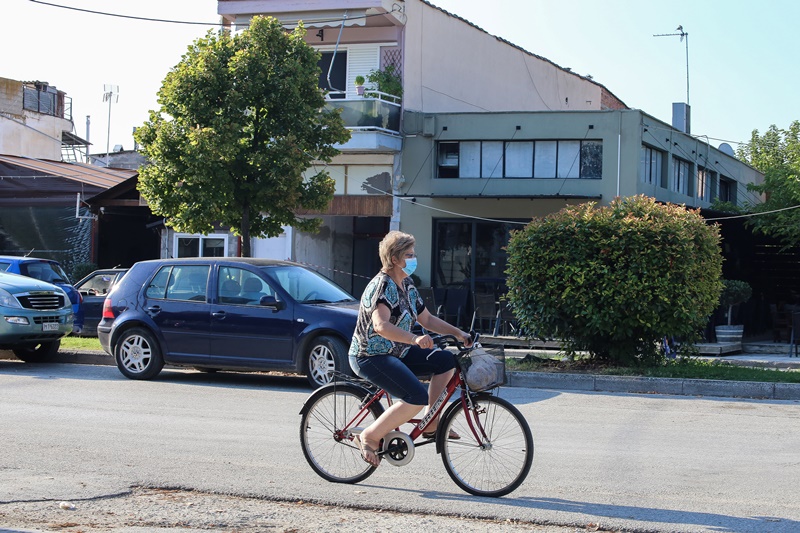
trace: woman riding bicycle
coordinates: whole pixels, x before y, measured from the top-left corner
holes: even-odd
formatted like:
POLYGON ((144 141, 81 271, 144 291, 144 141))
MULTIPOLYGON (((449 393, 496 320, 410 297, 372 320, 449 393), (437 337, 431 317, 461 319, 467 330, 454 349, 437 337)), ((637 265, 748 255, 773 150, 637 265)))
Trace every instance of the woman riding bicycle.
MULTIPOLYGON (((368 284, 361 298, 358 319, 349 352, 351 367, 356 374, 386 391, 398 400, 355 438, 363 460, 376 467, 381 461, 377 453, 381 440, 391 431, 410 420, 425 406, 431 406, 453 375, 455 364, 452 354, 434 347, 433 339, 428 335, 414 335, 410 329, 418 322, 426 330, 455 336, 469 347, 472 341, 469 334, 429 313, 410 277, 416 268, 415 239, 411 234, 391 230, 378 245, 382 269, 368 284), (416 375, 432 375, 427 392, 416 375)), ((433 419, 422 435, 433 438, 439 419, 433 419)), ((452 431, 447 438, 458 439, 459 435, 452 431)))

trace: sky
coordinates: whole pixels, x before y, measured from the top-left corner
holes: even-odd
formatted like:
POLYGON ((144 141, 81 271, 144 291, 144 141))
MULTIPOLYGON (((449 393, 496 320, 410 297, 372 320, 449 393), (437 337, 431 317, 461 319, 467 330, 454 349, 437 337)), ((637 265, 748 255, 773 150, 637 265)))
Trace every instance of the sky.
MULTIPOLYGON (((708 0, 498 0, 430 0, 434 4, 526 50, 580 74, 591 76, 629 106, 671 124, 672 102, 687 102, 687 44, 676 35, 653 37, 662 34, 673 34, 680 25, 688 36, 688 100, 691 106, 691 134, 707 138, 714 147, 725 141, 735 149, 739 142, 748 142, 754 129, 763 134, 772 124, 784 129, 800 117, 800 99, 796 96, 800 75, 796 62, 800 52, 800 33, 795 30, 800 17, 800 3, 793 0, 728 1, 708 0)), ((76 135, 87 138, 86 115, 90 116, 89 138, 92 153, 105 153, 106 146, 133 149, 132 130, 147 120, 149 110, 157 108, 157 92, 167 72, 180 61, 188 46, 218 24, 217 0, 1 0, 0 13, 4 28, 0 33, 0 77, 26 81, 45 81, 71 96, 76 135), (186 24, 140 20, 58 8, 57 5, 127 16, 202 23, 186 24), (103 100, 105 84, 119 86, 118 97, 109 104, 103 100)))

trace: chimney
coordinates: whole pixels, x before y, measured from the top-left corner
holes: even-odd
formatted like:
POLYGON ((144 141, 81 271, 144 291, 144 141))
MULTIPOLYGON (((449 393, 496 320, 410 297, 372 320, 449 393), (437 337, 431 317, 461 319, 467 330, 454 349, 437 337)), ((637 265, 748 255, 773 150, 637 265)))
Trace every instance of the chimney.
POLYGON ((688 103, 672 103, 672 126, 677 129, 687 134, 691 134, 690 121, 690 107, 688 103))

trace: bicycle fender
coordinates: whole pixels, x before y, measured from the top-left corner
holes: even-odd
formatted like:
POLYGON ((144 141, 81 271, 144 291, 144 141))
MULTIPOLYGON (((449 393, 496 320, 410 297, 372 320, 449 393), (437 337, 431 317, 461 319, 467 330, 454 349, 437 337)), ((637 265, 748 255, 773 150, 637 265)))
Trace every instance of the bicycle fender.
MULTIPOLYGON (((328 393, 332 390, 341 391, 346 391, 354 393, 363 398, 369 395, 370 391, 359 385, 352 383, 330 383, 319 388, 312 392, 304 402, 299 414, 302 415, 306 413, 310 405, 312 405, 319 397, 328 393)), ((382 404, 377 404, 382 408, 382 404)))

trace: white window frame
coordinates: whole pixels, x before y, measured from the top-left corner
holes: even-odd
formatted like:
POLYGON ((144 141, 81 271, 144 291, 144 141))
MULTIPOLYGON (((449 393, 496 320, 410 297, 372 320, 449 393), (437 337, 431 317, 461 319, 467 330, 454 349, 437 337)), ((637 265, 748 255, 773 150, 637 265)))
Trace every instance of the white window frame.
POLYGON ((673 170, 670 185, 670 190, 681 194, 688 195, 688 189, 689 175, 691 170, 689 162, 673 156, 673 170))
POLYGON ((203 240, 208 239, 222 239, 224 248, 223 257, 229 257, 229 251, 228 234, 222 233, 204 235, 200 234, 175 233, 173 239, 173 253, 174 257, 180 257, 177 255, 179 248, 178 243, 179 239, 194 238, 199 239, 200 241, 198 249, 201 258, 204 247, 203 246, 203 240))
POLYGON ((699 167, 697 175, 697 198, 702 201, 711 202, 711 184, 714 176, 714 172, 703 167, 699 167))
POLYGON ((663 159, 663 152, 654 148, 642 144, 640 167, 640 182, 650 185, 660 186, 661 182, 663 159))

